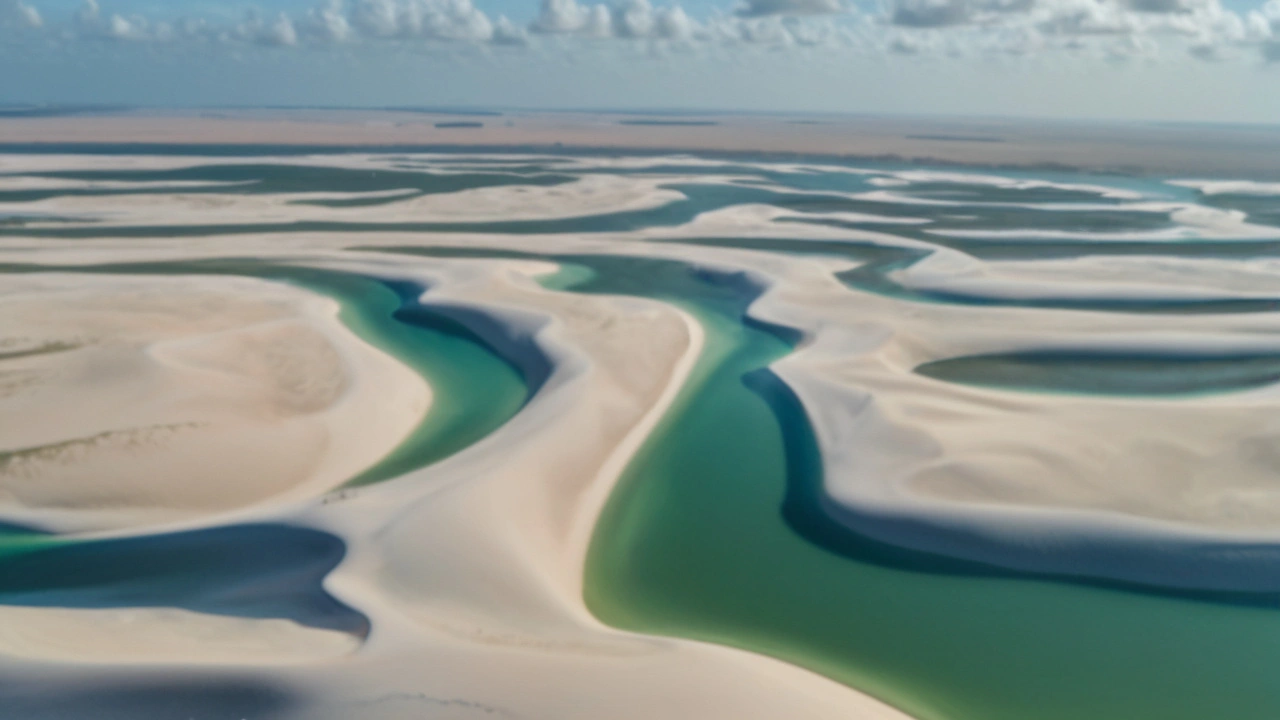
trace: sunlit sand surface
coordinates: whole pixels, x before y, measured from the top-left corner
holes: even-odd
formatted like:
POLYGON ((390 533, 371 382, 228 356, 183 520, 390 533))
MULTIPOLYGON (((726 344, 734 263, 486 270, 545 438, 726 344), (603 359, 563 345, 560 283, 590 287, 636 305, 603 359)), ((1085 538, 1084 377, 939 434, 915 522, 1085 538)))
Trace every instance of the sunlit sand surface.
MULTIPOLYGON (((1111 174, 1043 168, 979 169, 888 161, 667 153, 280 147, 48 147, 0 155, 0 639, 0 706, 31 720, 93 716, 295 718, 853 718, 861 720, 1273 720, 1280 712, 1280 453, 1280 188, 1248 172, 1111 174)), ((707 126, 647 129, 684 143, 707 126)), ((70 120, 51 129, 62 142, 80 138, 70 120)), ((749 122, 726 138, 767 131, 749 122)))

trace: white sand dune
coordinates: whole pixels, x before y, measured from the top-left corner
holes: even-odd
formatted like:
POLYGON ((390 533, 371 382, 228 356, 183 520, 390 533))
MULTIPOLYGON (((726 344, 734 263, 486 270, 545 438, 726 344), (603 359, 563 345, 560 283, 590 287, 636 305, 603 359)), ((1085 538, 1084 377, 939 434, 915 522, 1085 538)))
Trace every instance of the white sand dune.
MULTIPOLYGON (((1173 227, 1154 230, 1126 230, 1111 232, 1028 229, 988 229, 976 230, 954 229, 930 229, 926 232, 946 237, 995 240, 1006 239, 1034 241, 1123 242, 1164 242, 1198 240, 1240 240, 1280 238, 1280 229, 1247 221, 1247 214, 1237 210, 1226 210, 1196 205, 1169 204, 1168 208, 1173 227)), ((1138 211, 1149 212, 1153 208, 1145 204, 1138 211)))
MULTIPOLYGON (((1280 440, 1272 415, 1280 396, 1274 387, 1180 399, 1070 395, 992 390, 941 382, 912 372, 921 363, 949 357, 1032 350, 1140 352, 1188 356, 1278 353, 1276 313, 1192 316, 1056 311, 1049 326, 1042 310, 913 305, 863 298, 852 302, 843 288, 816 273, 801 286, 780 287, 752 309, 764 319, 795 324, 813 332, 811 344, 774 366, 801 398, 815 425, 824 456, 829 512, 860 532, 899 545, 1026 570, 1064 573, 1190 588, 1272 590, 1280 551, 1280 493, 1270 449, 1280 440), (856 310, 858 324, 840 322, 856 310)), ((1134 287, 1124 279, 1113 289, 1107 282, 1081 283, 1059 297, 1125 297, 1134 287)), ((1175 286, 1152 294, 1153 281, 1140 296, 1187 297, 1175 286)), ((988 284, 996 297, 1010 296, 1006 282, 988 284)))
MULTIPOLYGON (((353 671, 375 673, 388 693, 404 697, 448 695, 534 717, 725 717, 904 718, 898 712, 817 676, 762 657, 694 642, 646 638, 604 628, 582 606, 582 566, 593 522, 617 474, 673 398, 701 346, 701 330, 689 317, 647 300, 556 295, 496 278, 453 291, 446 285, 426 297, 432 303, 483 303, 489 315, 526 329, 556 362, 545 389, 521 414, 487 440, 418 478, 413 474, 323 509, 317 522, 338 532, 352 544, 352 557, 329 582, 338 596, 372 614, 374 630, 353 671), (419 667, 446 668, 425 681, 419 667)), ((367 717, 394 718, 416 704, 411 699, 371 711, 367 717)), ((358 704, 368 687, 352 683, 352 668, 345 669, 350 704, 358 704)))
POLYGON ((222 193, 207 191, 191 194, 157 192, 122 195, 83 195, 5 204, 14 214, 71 216, 96 221, 99 226, 217 225, 222 224, 315 222, 435 222, 439 223, 562 219, 581 215, 634 211, 660 207, 684 199, 684 194, 659 187, 677 181, 694 182, 669 176, 639 178, 596 175, 560 185, 535 186, 515 185, 484 187, 443 194, 420 194, 414 189, 345 193, 328 192, 261 194, 222 193), (353 200, 378 202, 369 205, 329 206, 315 203, 353 200))
POLYGON ((407 434, 429 407, 430 391, 418 376, 354 336, 337 318, 337 303, 283 285, 244 278, 127 276, 44 273, 7 277, 0 302, 0 373, 0 414, 23 421, 7 425, 0 441, 0 517, 61 530, 107 529, 159 523, 271 501, 313 496, 342 482, 382 457, 407 434))
POLYGON ((923 292, 951 293, 980 299, 1069 300, 1107 299, 1122 300, 1235 300, 1280 298, 1280 277, 1276 273, 1277 261, 1264 259, 1246 263, 1208 258, 1190 259, 1152 255, 1129 257, 1088 257, 1060 260, 1020 260, 980 261, 964 253, 948 249, 940 249, 907 268, 890 272, 887 276, 904 287, 923 292))
POLYGON ((909 170, 893 173, 891 177, 912 184, 944 184, 993 187, 1002 189, 1023 190, 1049 189, 1097 196, 1110 199, 1135 200, 1142 199, 1144 195, 1135 191, 1111 186, 1072 182, 1068 183, 967 172, 944 172, 920 170, 909 170))
POLYGON ((1271 183, 1242 180, 1189 180, 1170 180, 1169 184, 1177 186, 1192 188, 1207 196, 1221 195, 1274 196, 1280 195, 1280 183, 1271 183))
MULTIPOLYGON (((348 558, 326 584, 337 597, 369 616, 373 631, 354 654, 352 637, 277 620, 234 619, 183 611, 0 608, 0 618, 24 628, 0 637, 0 664, 53 662, 50 678, 95 663, 169 663, 178 667, 238 665, 299 688, 322 707, 307 717, 403 718, 430 698, 454 698, 464 705, 507 709, 529 717, 701 718, 712 714, 746 718, 800 717, 905 720, 905 715, 843 686, 775 660, 717 646, 633 635, 603 627, 582 605, 582 568, 593 522, 617 475, 671 402, 701 349, 702 330, 689 316, 654 301, 548 293, 531 279, 553 268, 541 262, 411 261, 383 255, 308 255, 298 261, 431 284, 424 301, 443 312, 483 307, 487 324, 475 328, 511 356, 535 363, 527 337, 554 362, 552 374, 533 403, 491 437, 428 471, 301 506, 273 502, 191 523, 264 520, 282 515, 335 532, 348 543, 348 558), (114 649, 126 631, 136 636, 127 652, 114 649), (83 644, 78 652, 67 648, 69 636, 83 644)), ((250 292, 277 301, 274 312, 291 311, 296 292, 258 281, 210 279, 207 285, 186 283, 195 300, 174 299, 179 310, 222 289, 254 308, 250 292)), ((146 288, 147 280, 109 275, 101 284, 146 288)), ((31 275, 32 279, 61 289, 72 274, 31 275)), ((143 477, 138 484, 165 496, 159 479, 143 477)), ((180 376, 158 398, 195 383, 180 376)), ((376 419, 383 409, 369 406, 361 415, 366 423, 376 419)), ((226 488, 222 510, 238 499, 233 488, 226 488)), ((98 300, 97 307, 124 318, 119 308, 98 300)), ((160 335, 165 313, 160 314, 148 327, 160 335)), ((171 294, 182 279, 157 281, 171 294)), ((79 252, 60 254, 63 260, 86 258, 79 252)))
MULTIPOLYGON (((766 205, 739 205, 703 213, 683 226, 592 234, 298 233, 150 239, 0 239, 7 261, 58 264, 254 256, 423 283, 425 304, 462 322, 545 384, 518 414, 489 437, 428 469, 365 488, 325 493, 390 450, 427 408, 431 391, 411 371, 355 338, 336 318, 336 304, 295 288, 249 279, 39 273, 7 276, 0 304, 0 417, 23 417, 0 435, 0 516, 65 531, 94 530, 116 535, 235 522, 285 522, 323 529, 343 538, 349 552, 325 588, 371 621, 367 639, 275 620, 223 617, 188 611, 0 607, 0 667, 31 673, 51 687, 71 686, 110 663, 137 665, 137 678, 166 662, 181 670, 238 667, 297 692, 307 718, 459 717, 479 713, 539 718, 808 718, 906 720, 899 710, 780 660, 706 643, 639 635, 604 627, 583 604, 583 566, 592 528, 620 472, 672 403, 704 344, 700 325, 675 306, 648 300, 551 292, 534 281, 554 266, 527 260, 446 260, 357 250, 363 246, 458 247, 662 257, 747 273, 770 289, 751 309, 752 316, 803 330, 801 347, 774 367, 804 403, 824 454, 828 512, 857 531, 899 545, 1017 568, 1197 588, 1274 590, 1280 558, 1277 387, 1177 399, 1011 392, 946 383, 913 372, 924 362, 967 355, 1051 349, 1136 350, 1174 354, 1280 353, 1280 314, 1266 312, 1231 315, 1131 314, 913 302, 855 291, 834 278, 856 261, 696 245, 705 238, 790 238, 937 250, 926 242, 896 235, 883 217, 834 212, 816 217, 886 225, 873 231, 782 222, 798 213, 766 205)), ((327 208, 289 204, 296 199, 352 199, 360 194, 156 193, 125 198, 79 196, 16 204, 25 212, 99 214, 108 224, 183 225, 333 219, 387 222, 440 219, 474 222, 565 217, 661 207, 683 196, 660 187, 675 177, 642 175, 593 178, 551 188, 498 187, 403 199, 372 207, 327 208)), ((1104 258, 989 262, 941 250, 892 278, 912 290, 966 293, 978 299, 1268 300, 1280 287, 1273 260, 1104 258)), ((8 157, 0 168, 11 173, 78 167, 188 167, 210 158, 8 157)), ((1258 237, 1245 216, 1173 204, 1177 237, 1258 237)), ((289 158, 302 164, 383 169, 406 158, 367 156, 289 158)), ((1017 190, 1067 186, 928 175, 884 176, 904 182, 984 182, 1017 190)), ((578 167, 643 169, 698 159, 577 159, 578 167)), ((680 181, 727 185, 740 177, 711 161, 706 175, 680 181)), ((1070 188, 1129 202, 1128 190, 1082 184, 1070 188)), ((778 164, 788 173, 818 168, 778 164)))

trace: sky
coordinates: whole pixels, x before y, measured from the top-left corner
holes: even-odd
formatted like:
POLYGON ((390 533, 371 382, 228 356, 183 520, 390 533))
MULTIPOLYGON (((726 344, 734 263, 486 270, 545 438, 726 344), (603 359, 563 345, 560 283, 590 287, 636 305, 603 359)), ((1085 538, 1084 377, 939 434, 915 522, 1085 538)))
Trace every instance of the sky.
POLYGON ((191 106, 388 106, 632 110, 730 110, 799 113, 851 113, 1266 123, 1280 122, 1280 0, 614 0, 604 3, 563 0, 0 0, 0 104, 191 106))

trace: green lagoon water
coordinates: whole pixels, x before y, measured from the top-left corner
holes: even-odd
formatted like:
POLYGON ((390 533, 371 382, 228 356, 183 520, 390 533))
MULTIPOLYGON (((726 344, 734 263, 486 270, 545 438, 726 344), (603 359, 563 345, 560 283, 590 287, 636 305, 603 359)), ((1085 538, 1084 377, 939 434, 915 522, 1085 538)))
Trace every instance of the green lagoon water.
POLYGON ((1038 392, 1167 397, 1201 395, 1258 388, 1280 382, 1280 357, 1273 355, 1213 356, 1101 352, 1025 352, 957 357, 929 362, 915 368, 915 372, 941 380, 994 388, 1038 392))
POLYGON ((358 336, 389 353, 424 377, 432 387, 432 405, 422 422, 386 457, 348 482, 355 487, 394 478, 448 457, 490 434, 514 415, 525 403, 531 391, 520 371, 462 325, 415 303, 421 288, 409 283, 391 283, 353 275, 291 269, 283 276, 290 281, 339 300, 342 304, 341 319, 358 336))
POLYGON ((791 333, 743 319, 755 292, 742 277, 703 272, 673 261, 589 256, 543 256, 497 251, 422 249, 414 255, 539 257, 566 263, 554 283, 568 291, 643 296, 672 303, 694 314, 707 330, 707 346, 679 399, 625 473, 597 524, 588 558, 585 595, 590 609, 605 622, 621 628, 725 644, 781 658, 874 695, 924 720, 1275 720, 1280 712, 1280 597, 1180 595, 1031 576, 887 546, 860 537, 828 519, 819 506, 821 468, 816 441, 799 402, 766 366, 792 350, 791 333))
MULTIPOLYGON (((304 624, 363 635, 369 630, 365 616, 333 599, 321 585, 346 552, 342 540, 326 533, 284 525, 233 526, 179 533, 110 540, 86 540, 49 534, 22 527, 0 525, 0 604, 57 607, 179 607, 222 615, 289 618, 304 624)), ((259 263, 222 261, 210 263, 165 263, 81 267, 83 272, 156 273, 212 273, 254 276, 293 284, 338 300, 342 322, 363 339, 383 349, 429 381, 434 401, 423 419, 392 453, 348 482, 353 486, 386 480, 442 460, 486 436, 516 413, 526 400, 530 390, 520 372, 463 326, 417 303, 420 286, 325 270, 259 263)), ((7 267, 10 272, 40 271, 46 267, 7 267)))
MULTIPOLYGON (((792 662, 874 695, 924 720, 1280 720, 1280 597, 1171 593, 1024 574, 897 548, 868 540, 829 519, 821 508, 822 467, 814 434, 796 396, 766 368, 793 350, 794 333, 746 320, 744 312, 758 291, 741 275, 703 271, 667 259, 424 248, 416 254, 452 257, 535 257, 562 262, 561 270, 540 282, 559 291, 635 295, 671 303, 693 314, 707 330, 706 349, 675 404, 625 472, 596 526, 586 567, 585 600, 599 618, 618 627, 739 647, 792 662)), ((973 202, 961 207, 900 206, 824 194, 825 190, 872 190, 863 178, 835 174, 761 174, 760 179, 813 193, 781 194, 761 187, 680 185, 689 199, 658 208, 556 220, 477 223, 308 223, 164 228, 0 227, 0 234, 63 240, 116 237, 166 239, 252 232, 336 231, 375 237, 378 232, 592 233, 678 225, 707 210, 764 201, 806 213, 848 211, 929 219, 936 229, 1160 230, 1172 225, 1165 215, 1104 210, 1064 214, 997 203, 1101 201, 1050 188, 1033 192, 923 184, 901 192, 973 202)), ((346 325, 427 377, 437 395, 431 412, 395 452, 351 482, 377 482, 431 464, 481 439, 512 416, 538 385, 464 328, 412 303, 413 288, 338 273, 254 265, 204 269, 168 265, 153 272, 234 272, 293 282, 340 300, 346 325)), ((150 543, 174 543, 166 537, 105 548, 33 553, 48 541, 25 531, 0 532, 0 594, 22 603, 48 591, 51 602, 157 603, 216 608, 219 585, 237 586, 236 556, 266 536, 240 527, 223 536, 201 537, 149 576, 150 543), (39 557, 102 579, 100 564, 116 563, 101 583, 62 588, 63 572, 32 566, 39 557), (216 570, 208 583, 190 557, 216 570)), ((725 238, 681 241, 773 251, 844 255, 867 263, 839 276, 851 289, 919 302, 1163 313, 1275 311, 1280 299, 1131 301, 1120 298, 1010 300, 912 291, 885 276, 924 254, 867 245, 725 238)), ((994 373, 1018 377, 1017 389, 1090 392, 1183 376, 1227 389, 1272 381, 1272 358, 1229 358, 1223 366, 1182 366, 1153 381, 1151 359, 1078 371, 1070 364, 987 357, 958 359, 920 371, 951 381, 983 383, 994 373)), ((946 238, 914 226, 894 226, 891 231, 991 259, 1155 254, 1244 259, 1280 255, 1277 238, 1234 242, 1113 242, 946 238)), ((404 178, 394 173, 366 180, 341 172, 314 175, 256 167, 170 174, 166 178, 253 181, 244 191, 398 189, 404 178)), ((287 597, 264 596, 234 611, 314 618, 336 617, 332 609, 310 610, 319 581, 287 597)), ((338 551, 323 538, 296 534, 271 541, 293 548, 280 558, 290 567, 305 559, 322 572, 338 551)), ((564 181, 552 167, 530 167, 540 185, 564 181)), ((481 172, 468 180, 478 186, 518 181, 481 172)), ((413 186, 419 192, 445 191, 434 175, 413 186)), ((1095 178, 1093 182, 1159 186, 1158 181, 1095 178)), ((1152 191, 1185 199, 1187 190, 1162 186, 1152 191)), ((1180 392, 1185 388, 1156 384, 1149 394, 1180 392)), ((264 562, 262 577, 272 577, 278 565, 264 562)))
MULTIPOLYGON (((514 365, 459 322, 416 302, 423 289, 415 283, 389 281, 355 274, 312 268, 239 260, 212 261, 114 264, 58 267, 60 271, 178 275, 187 274, 214 274, 248 276, 289 283, 332 298, 340 303, 339 319, 356 335, 388 353, 423 377, 432 386, 432 405, 422 420, 390 454, 349 481, 347 485, 364 485, 386 480, 442 460, 488 435, 515 415, 535 389, 514 365)), ((36 265, 4 265, 0 272, 39 272, 54 269, 36 265)))
POLYGON ((625 474, 599 522, 588 559, 586 598, 594 614, 616 627, 729 644, 793 662, 872 693, 925 720, 1259 720, 1280 717, 1280 615, 1271 599, 1183 598, 1024 576, 879 545, 832 526, 816 505, 821 472, 816 443, 796 398, 763 367, 792 350, 786 333, 742 320, 752 294, 732 280, 682 268, 633 268, 619 278, 592 260, 565 257, 565 261, 590 263, 596 274, 576 291, 629 293, 668 300, 694 312, 707 329, 707 348, 680 400, 625 474))
POLYGON ((177 607, 200 612, 240 617, 289 619, 308 626, 326 628, 362 636, 368 634, 369 622, 362 614, 340 603, 323 588, 324 579, 344 557, 347 549, 340 538, 319 530, 282 525, 234 525, 164 534, 82 541, 57 541, 27 544, 18 551, 0 552, 0 604, 35 607, 96 608, 177 607))
MULTIPOLYGON (((670 302, 694 314, 707 330, 707 347, 679 400, 627 471, 597 526, 588 560, 586 599, 598 617, 618 627, 727 644, 785 659, 876 695, 924 720, 1196 720, 1210 718, 1271 720, 1280 716, 1280 685, 1271 666, 1280 662, 1280 614, 1273 599, 1187 598, 1024 576, 878 545, 831 524, 816 506, 822 470, 813 436, 797 400, 765 368, 792 349, 790 333, 743 320, 755 292, 743 277, 700 271, 673 260, 567 255, 559 272, 542 280, 549 287, 578 292, 637 295, 670 302)), ((464 330, 439 317, 415 319, 403 313, 416 290, 363 277, 294 268, 270 268, 255 274, 293 282, 340 300, 344 324, 428 377, 437 393, 433 412, 395 452, 352 482, 374 482, 436 461, 481 438, 516 412, 528 392, 519 372, 464 330)), ((516 253, 424 250, 421 254, 498 257, 516 253)), ((20 555, 44 545, 39 539, 14 537, 20 555)))

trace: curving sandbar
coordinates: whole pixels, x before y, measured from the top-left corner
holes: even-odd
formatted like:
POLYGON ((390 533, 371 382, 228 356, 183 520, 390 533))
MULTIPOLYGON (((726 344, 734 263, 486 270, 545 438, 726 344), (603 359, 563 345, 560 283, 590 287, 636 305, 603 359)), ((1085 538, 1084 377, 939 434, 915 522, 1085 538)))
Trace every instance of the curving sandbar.
MULTIPOLYGON (((199 421, 251 429, 197 468, 189 506, 152 508, 175 480, 160 471, 134 478, 121 468, 146 467, 153 446, 60 456, 68 483, 22 486, 47 505, 11 503, 3 517, 57 530, 110 529, 111 534, 45 536, 0 526, 0 551, 21 581, 0 594, 10 633, 0 635, 1 702, 33 718, 85 715, 105 683, 196 707, 202 697, 189 683, 225 690, 227 712, 273 719, 498 715, 559 718, 825 718, 955 720, 1186 720, 1275 717, 1275 589, 1274 388, 1267 359, 1279 355, 1277 243, 1263 200, 1148 179, 1045 173, 1043 178, 735 158, 435 155, 390 152, 253 158, 168 155, 6 157, 0 201, 16 213, 0 230, 6 277, 31 298, 15 315, 30 338, 1 350, 0 367, 67 372, 81 354, 104 372, 84 375, 83 418, 68 412, 70 383, 34 397, 80 434, 12 444, 19 451, 97 435, 125 410, 167 419, 191 405, 224 413, 199 421), (334 443, 380 434, 344 475, 377 481, 341 489, 292 468, 265 468, 272 478, 301 477, 286 489, 242 482, 236 502, 210 508, 215 462, 248 462, 259 443, 327 416, 357 393, 369 403, 334 443), (394 323, 380 336, 360 324, 373 313, 444 317, 486 350, 496 391, 438 380, 439 346, 397 343, 394 323), (203 274, 303 267, 354 282, 335 304, 281 283, 203 274), (1033 367, 1032 381, 988 383, 982 373, 930 373, 949 364, 1025 357, 1071 359, 1033 367), (362 386, 344 354, 353 332, 397 359, 369 376, 411 383, 362 386), (432 383, 433 404, 392 429, 378 425, 409 399, 421 373, 432 383), (118 575, 55 571, 62 542, 71 558, 124 558, 118 575), (424 426, 462 416, 447 452, 415 445, 424 426), (110 504, 87 492, 97 468, 115 472, 110 504), (1146 358, 1129 377, 1089 358, 1146 358), (134 559, 166 547, 174 554, 161 573, 134 559), (1211 357, 1226 385, 1186 369, 1211 357), (44 688, 60 701, 34 707, 28 687, 44 688), (103 330, 86 346, 61 326, 103 330), (89 577, 83 587, 55 588, 61 576, 89 577), (115 555, 123 537, 147 553, 115 555), (246 522, 274 529, 245 535, 246 522)), ((323 457, 300 441, 273 461, 311 467, 323 457)), ((150 700, 115 697, 139 718, 167 720, 150 700)))

